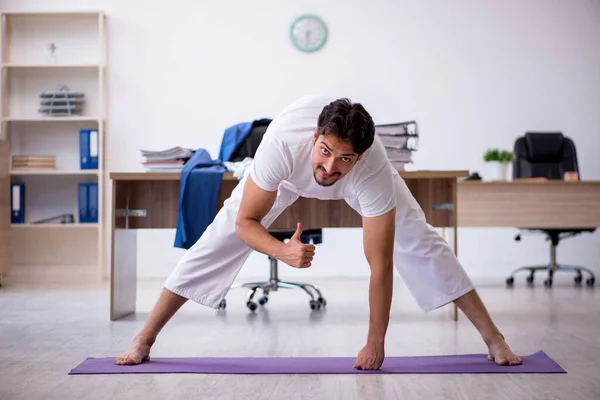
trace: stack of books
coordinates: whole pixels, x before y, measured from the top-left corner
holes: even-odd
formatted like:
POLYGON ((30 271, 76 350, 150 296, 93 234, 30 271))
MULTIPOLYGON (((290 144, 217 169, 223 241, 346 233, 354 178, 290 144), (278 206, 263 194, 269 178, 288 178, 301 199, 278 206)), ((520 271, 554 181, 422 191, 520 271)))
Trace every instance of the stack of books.
POLYGON ((193 154, 193 150, 188 148, 178 147, 174 147, 169 149, 157 151, 141 150, 141 154, 144 159, 142 162, 145 170, 149 172, 168 171, 181 171, 185 163, 190 159, 193 154))
POLYGON ((385 147, 388 158, 397 170, 404 171, 407 164, 411 164, 413 152, 417 150, 418 146, 418 127, 416 121, 403 122, 379 125, 376 125, 376 133, 380 138, 385 147))
POLYGON ((11 169, 15 171, 38 170, 55 170, 55 156, 31 155, 12 155, 12 164, 11 169))

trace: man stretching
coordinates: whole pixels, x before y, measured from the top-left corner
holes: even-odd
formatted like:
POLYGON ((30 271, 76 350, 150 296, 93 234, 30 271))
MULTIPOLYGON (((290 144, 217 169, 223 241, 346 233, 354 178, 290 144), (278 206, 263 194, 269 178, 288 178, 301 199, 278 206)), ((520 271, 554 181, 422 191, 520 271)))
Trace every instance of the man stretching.
MULTIPOLYGON (((461 309, 479 332, 489 351, 489 359, 501 365, 521 364, 521 359, 513 353, 490 317, 471 281, 446 242, 426 221, 422 210, 387 157, 385 149, 375 132, 374 122, 362 105, 349 100, 307 96, 297 100, 280 113, 270 124, 256 152, 252 165, 198 241, 187 251, 168 278, 152 313, 128 352, 116 358, 115 364, 137 364, 149 359, 150 350, 159 333, 169 320, 188 299, 214 309, 224 299, 246 259, 253 250, 273 257, 295 268, 309 268, 314 255, 315 247, 294 239, 285 244, 271 236, 267 230, 277 217, 300 196, 325 200, 343 199, 362 217, 364 249, 371 273, 369 291, 370 318, 366 344, 359 353, 354 368, 366 370, 379 369, 384 361, 384 345, 392 297, 394 265, 422 311, 429 311, 453 302, 461 309)), ((299 238, 302 228, 299 222, 295 238, 299 238)))

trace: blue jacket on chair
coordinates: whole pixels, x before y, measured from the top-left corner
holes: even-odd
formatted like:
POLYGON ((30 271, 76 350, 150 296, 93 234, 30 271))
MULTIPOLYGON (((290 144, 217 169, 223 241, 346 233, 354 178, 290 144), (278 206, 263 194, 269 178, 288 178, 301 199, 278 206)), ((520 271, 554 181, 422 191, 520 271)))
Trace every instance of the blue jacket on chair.
POLYGON ((216 208, 222 181, 223 174, 227 169, 223 163, 231 158, 248 137, 255 123, 270 123, 270 119, 262 119, 257 121, 241 123, 226 129, 223 136, 218 159, 213 160, 208 152, 204 149, 198 149, 190 159, 185 164, 181 172, 180 185, 180 192, 178 210, 178 219, 174 247, 189 249, 200 237, 213 220, 216 214, 216 208))

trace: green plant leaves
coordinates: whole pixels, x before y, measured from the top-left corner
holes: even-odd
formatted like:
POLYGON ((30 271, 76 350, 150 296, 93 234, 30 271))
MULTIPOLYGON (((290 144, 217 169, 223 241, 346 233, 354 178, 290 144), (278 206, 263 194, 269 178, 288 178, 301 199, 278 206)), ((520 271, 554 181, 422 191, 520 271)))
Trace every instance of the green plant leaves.
POLYGON ((497 148, 492 148, 487 150, 484 154, 483 158, 484 162, 492 162, 494 161, 502 163, 508 163, 514 161, 514 153, 510 151, 506 150, 502 150, 497 148))

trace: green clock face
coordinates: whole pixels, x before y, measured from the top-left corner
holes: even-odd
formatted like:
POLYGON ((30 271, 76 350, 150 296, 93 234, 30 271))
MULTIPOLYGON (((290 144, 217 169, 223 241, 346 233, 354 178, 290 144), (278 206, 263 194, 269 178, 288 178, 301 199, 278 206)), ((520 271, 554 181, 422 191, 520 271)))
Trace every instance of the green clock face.
POLYGON ((325 44, 327 37, 327 29, 324 22, 318 16, 306 14, 308 15, 302 15, 295 19, 290 28, 290 38, 295 47, 299 50, 305 52, 313 52, 319 50, 325 44))

